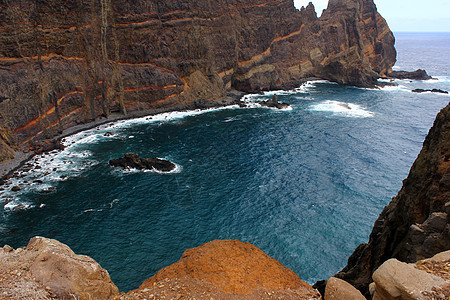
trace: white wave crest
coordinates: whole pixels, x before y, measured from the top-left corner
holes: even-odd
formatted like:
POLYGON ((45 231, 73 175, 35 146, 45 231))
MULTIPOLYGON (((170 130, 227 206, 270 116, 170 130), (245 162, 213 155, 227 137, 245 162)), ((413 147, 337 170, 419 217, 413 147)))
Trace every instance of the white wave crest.
POLYGON ((433 76, 433 79, 427 80, 424 82, 429 83, 434 83, 432 84, 439 83, 450 83, 450 76, 433 76))
POLYGON ((114 172, 127 175, 127 174, 146 173, 168 174, 176 174, 181 173, 182 169, 182 166, 176 163, 173 164, 175 164, 175 168, 173 170, 169 171, 162 171, 155 169, 150 169, 140 170, 136 168, 122 168, 118 167, 113 169, 113 173, 114 172))
POLYGON ((311 106, 311 110, 315 111, 324 112, 330 112, 336 115, 347 117, 364 118, 374 117, 375 115, 374 113, 366 110, 359 105, 351 103, 342 102, 336 101, 328 100, 321 103, 317 104, 311 106))

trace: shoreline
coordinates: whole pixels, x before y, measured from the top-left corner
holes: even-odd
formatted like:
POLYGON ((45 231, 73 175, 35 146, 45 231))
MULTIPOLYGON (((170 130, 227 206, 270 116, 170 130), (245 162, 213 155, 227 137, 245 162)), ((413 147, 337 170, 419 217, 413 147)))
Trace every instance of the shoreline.
MULTIPOLYGON (((228 92, 228 94, 215 102, 211 101, 202 104, 194 103, 190 106, 188 105, 183 107, 179 106, 176 106, 168 108, 156 108, 143 111, 135 111, 126 115, 119 113, 112 113, 109 118, 103 118, 90 122, 78 125, 64 129, 62 133, 52 138, 54 140, 60 140, 66 137, 85 131, 92 129, 98 126, 119 121, 128 120, 151 116, 171 112, 183 112, 195 109, 199 109, 204 110, 212 108, 219 108, 234 104, 238 104, 241 103, 241 99, 246 93, 234 90, 228 92)), ((36 153, 31 151, 27 153, 22 150, 15 151, 15 158, 0 164, 0 186, 11 176, 22 167, 36 155, 36 153)))
MULTIPOLYGON (((86 123, 64 129, 62 133, 52 138, 52 140, 60 140, 64 138, 96 127, 102 125, 119 121, 134 119, 144 117, 152 116, 163 113, 172 112, 184 112, 193 109, 199 109, 203 110, 207 109, 224 107, 230 105, 244 103, 242 100, 246 95, 252 95, 256 93, 248 93, 232 89, 228 91, 225 96, 216 101, 208 101, 200 103, 195 102, 184 106, 177 106, 162 108, 157 108, 141 111, 134 111, 127 115, 124 115, 120 113, 112 113, 109 118, 102 118, 86 123)), ((0 186, 11 176, 22 167, 37 154, 33 152, 24 153, 23 149, 15 152, 15 158, 0 164, 0 186)), ((322 81, 323 79, 315 77, 310 77, 300 83, 299 87, 308 82, 322 81)), ((379 82, 377 88, 397 84, 379 82)), ((288 90, 274 90, 274 92, 279 91, 289 91, 294 89, 288 90)), ((261 91, 262 94, 270 91, 261 91)), ((380 77, 379 79, 384 79, 380 77)), ((325 81, 332 82, 327 80, 325 81)))

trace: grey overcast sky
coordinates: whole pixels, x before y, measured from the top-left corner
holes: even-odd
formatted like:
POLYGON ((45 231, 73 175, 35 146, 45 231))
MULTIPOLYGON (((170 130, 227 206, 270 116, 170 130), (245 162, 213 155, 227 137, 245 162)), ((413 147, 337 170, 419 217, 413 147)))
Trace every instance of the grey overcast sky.
MULTIPOLYGON (((379 12, 387 21, 392 31, 397 32, 450 32, 450 0, 429 0, 425 1, 421 0, 374 0, 379 12)), ((319 16, 326 7, 329 0, 294 0, 296 7, 300 8, 307 5, 310 1, 314 4, 319 16)))

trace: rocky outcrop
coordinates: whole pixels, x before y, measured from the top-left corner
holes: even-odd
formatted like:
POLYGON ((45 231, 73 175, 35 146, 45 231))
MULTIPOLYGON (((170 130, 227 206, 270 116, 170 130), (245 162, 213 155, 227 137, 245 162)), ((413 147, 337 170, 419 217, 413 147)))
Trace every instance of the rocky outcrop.
POLYGON ((26 146, 30 141, 52 138, 63 130, 78 124, 119 115, 140 115, 163 111, 214 106, 228 104, 223 99, 231 89, 246 92, 296 87, 308 77, 314 76, 356 86, 374 86, 377 77, 385 75, 395 63, 394 37, 385 21, 378 13, 372 0, 330 0, 327 10, 318 19, 312 4, 299 11, 295 8, 292 0, 190 1, 126 1, 120 0, 70 1, 37 1, 25 0, 18 3, 0 1, 0 42, 0 108, 3 120, 0 127, 13 133, 13 139, 0 135, 2 161, 9 158, 13 150, 10 145, 26 146))
POLYGON ((119 294, 118 288, 111 282, 108 272, 92 259, 86 256, 77 255, 67 246, 55 240, 40 237, 36 237, 31 239, 27 247, 14 250, 7 245, 0 249, 0 299, 7 299, 91 299, 109 299, 119 294))
POLYGON ((403 262, 411 263, 422 259, 431 257, 437 253, 450 249, 450 205, 449 201, 450 189, 450 103, 438 115, 423 144, 423 148, 413 165, 407 178, 403 183, 403 187, 398 194, 384 210, 376 221, 368 243, 360 245, 350 257, 347 266, 335 276, 344 279, 368 295, 367 287, 370 283, 373 272, 386 261, 391 258, 395 258, 403 262))
POLYGON ((412 90, 412 92, 417 93, 422 93, 426 92, 439 93, 448 94, 448 92, 440 89, 416 89, 412 90))
POLYGON ((433 79, 432 77, 428 75, 426 71, 422 69, 417 69, 419 70, 409 72, 407 71, 393 71, 388 73, 387 76, 391 78, 402 79, 421 80, 428 80, 433 79))
POLYGON ((278 100, 278 96, 276 95, 274 95, 271 100, 264 101, 260 102, 261 105, 265 107, 279 109, 285 109, 289 107, 289 105, 285 103, 280 103, 278 100))
POLYGON ((401 262, 396 259, 391 259, 382 264, 375 272, 373 276, 374 283, 371 285, 372 299, 377 300, 404 299, 404 300, 447 299, 450 297, 450 251, 439 254, 430 259, 417 262, 416 264, 408 264, 401 262))
POLYGON ((178 262, 159 271, 156 275, 145 281, 138 289, 125 294, 119 294, 117 287, 112 283, 107 272, 103 269, 91 258, 74 254, 69 247, 57 241, 40 237, 31 238, 27 247, 16 249, 6 246, 0 249, 0 299, 165 299, 179 299, 183 298, 194 299, 302 299, 306 300, 321 299, 319 293, 303 281, 294 273, 253 245, 235 240, 212 241, 199 247, 186 250, 178 262))
POLYGON ((132 168, 140 170, 146 169, 147 170, 155 170, 163 172, 169 172, 175 169, 176 165, 170 161, 157 158, 140 158, 139 155, 132 153, 126 153, 123 158, 109 160, 109 165, 116 167, 128 168, 132 168))
POLYGON ((156 275, 145 281, 138 289, 127 294, 128 299, 142 299, 151 294, 160 295, 170 289, 163 288, 178 284, 178 295, 192 297, 191 293, 201 291, 208 299, 212 296, 222 298, 228 298, 241 295, 247 299, 267 299, 273 297, 281 297, 285 299, 320 299, 320 294, 307 284, 302 281, 294 272, 286 268, 280 263, 253 245, 235 240, 215 240, 199 247, 186 250, 179 261, 159 271, 156 275), (186 289, 180 289, 181 285, 185 285, 186 289))

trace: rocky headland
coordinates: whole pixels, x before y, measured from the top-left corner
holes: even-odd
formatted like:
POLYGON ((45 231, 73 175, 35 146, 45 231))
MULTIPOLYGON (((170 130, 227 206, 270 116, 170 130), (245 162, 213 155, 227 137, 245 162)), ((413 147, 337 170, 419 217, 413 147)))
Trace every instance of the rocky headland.
POLYGON ((26 0, 18 3, 1 1, 0 49, 0 162, 13 158, 15 151, 29 149, 30 145, 53 138, 65 130, 84 124, 124 117, 139 116, 165 111, 225 105, 234 102, 238 93, 293 88, 311 77, 326 79, 339 83, 364 87, 375 87, 378 77, 387 75, 395 61, 394 36, 372 0, 332 0, 319 19, 312 4, 300 10, 295 8, 292 0, 193 1, 140 1, 130 2, 118 0, 92 1, 37 1, 26 0))

